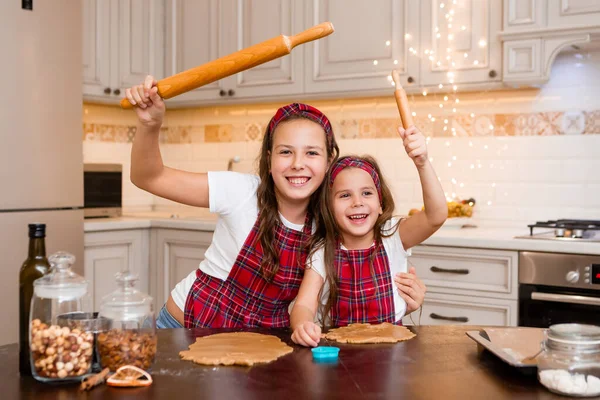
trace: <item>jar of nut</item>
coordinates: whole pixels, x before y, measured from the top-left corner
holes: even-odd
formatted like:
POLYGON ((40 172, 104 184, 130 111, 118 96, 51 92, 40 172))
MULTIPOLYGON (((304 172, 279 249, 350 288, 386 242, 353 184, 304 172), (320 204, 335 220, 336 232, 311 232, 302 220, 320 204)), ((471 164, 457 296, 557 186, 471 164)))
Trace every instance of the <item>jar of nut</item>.
POLYGON ((32 375, 39 381, 60 381, 79 380, 86 374, 91 372, 93 350, 93 333, 85 329, 67 326, 61 316, 72 313, 89 313, 91 304, 88 292, 88 282, 82 277, 74 273, 71 268, 75 261, 75 256, 65 252, 59 252, 49 257, 49 262, 52 268, 49 274, 34 281, 34 292, 31 303, 30 321, 29 326, 32 375))
POLYGON ((102 298, 99 316, 105 320, 106 329, 97 335, 97 349, 102 368, 108 368, 112 371, 116 371, 120 366, 131 365, 147 370, 151 367, 155 357, 157 346, 153 301, 150 296, 135 289, 134 285, 137 280, 137 276, 127 271, 116 275, 118 289, 102 298))

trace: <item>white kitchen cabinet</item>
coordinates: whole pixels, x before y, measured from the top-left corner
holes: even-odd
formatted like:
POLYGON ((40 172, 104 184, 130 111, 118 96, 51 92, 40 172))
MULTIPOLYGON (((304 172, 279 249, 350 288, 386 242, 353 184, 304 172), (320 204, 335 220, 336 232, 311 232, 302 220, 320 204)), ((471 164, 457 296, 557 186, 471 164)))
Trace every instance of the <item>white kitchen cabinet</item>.
POLYGON ((308 27, 327 21, 333 22, 335 33, 325 38, 305 45, 306 64, 304 69, 305 79, 305 93, 330 94, 337 92, 342 94, 376 91, 380 93, 387 90, 391 94, 391 73, 394 69, 400 72, 402 82, 406 89, 419 84, 419 59, 416 54, 419 50, 419 27, 420 21, 419 0, 379 0, 376 6, 371 2, 359 0, 324 0, 322 1, 307 1, 305 10, 308 27))
POLYGON ((137 290, 148 293, 149 289, 149 243, 150 235, 148 229, 125 230, 86 232, 84 240, 84 275, 90 283, 90 293, 93 304, 93 310, 98 311, 101 298, 117 288, 115 278, 116 273, 128 270, 138 275, 139 279, 136 285, 137 290))
POLYGON ((497 35, 502 25, 502 15, 501 2, 497 0, 426 0, 421 3, 422 24, 421 29, 421 83, 423 87, 443 85, 483 84, 501 81, 502 58, 501 43, 497 35))
POLYGON ((124 89, 141 83, 147 74, 151 74, 161 79, 164 75, 164 0, 84 0, 82 16, 83 20, 83 90, 84 100, 118 103, 124 95, 124 89))
POLYGON ((504 4, 504 22, 503 31, 498 34, 503 42, 503 81, 508 84, 515 85, 538 85, 549 81, 552 64, 559 52, 572 46, 589 42, 592 35, 600 34, 600 2, 596 0, 506 0, 504 4))
POLYGON ((153 297, 158 310, 165 303, 174 287, 191 272, 196 270, 203 259, 206 251, 212 241, 213 231, 203 231, 171 229, 153 229, 151 236, 150 271, 150 294, 153 297))
MULTIPOLYGON (((515 326, 517 322, 518 296, 518 252, 514 251, 460 248, 422 245, 414 247, 408 264, 414 266, 419 277, 428 288, 424 303, 421 324, 455 324, 515 326)), ((415 323, 418 311, 412 314, 415 323)), ((405 323, 410 323, 410 318, 404 318, 405 323)))
MULTIPOLYGON (((200 2, 193 0, 168 0, 166 14, 166 74, 171 75, 208 62, 282 34, 291 35, 304 31, 303 16, 303 2, 299 0, 255 0, 249 1, 227 0, 208 0, 200 2)), ((267 97, 300 94, 303 90, 303 53, 301 47, 295 49, 288 55, 220 80, 169 100, 167 104, 176 105, 218 103, 228 103, 235 102, 239 99, 258 99, 267 97)))
POLYGON ((467 296, 450 295, 427 292, 422 308, 422 312, 419 319, 419 309, 408 316, 403 318, 403 324, 408 325, 420 324, 421 325, 471 325, 504 326, 517 326, 518 318, 517 320, 518 301, 467 296))

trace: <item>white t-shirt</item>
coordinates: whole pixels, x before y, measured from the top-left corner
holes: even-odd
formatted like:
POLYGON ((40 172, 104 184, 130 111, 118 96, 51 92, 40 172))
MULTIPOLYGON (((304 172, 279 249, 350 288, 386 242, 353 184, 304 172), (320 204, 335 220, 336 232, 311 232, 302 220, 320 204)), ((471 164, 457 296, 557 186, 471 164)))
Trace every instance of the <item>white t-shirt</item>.
MULTIPOLYGON (((393 295, 395 314, 395 321, 399 321, 404 315, 406 311, 406 304, 400 295, 393 278, 398 273, 408 271, 408 266, 407 257, 411 255, 410 249, 404 250, 398 230, 392 236, 382 238, 383 243, 388 259, 390 270, 390 278, 394 288, 393 295)), ((321 300, 324 303, 327 299, 329 293, 325 270, 324 257, 324 252, 322 248, 316 251, 308 265, 325 280, 325 287, 323 288, 321 300)), ((398 218, 393 218, 386 222, 382 231, 384 232, 388 231, 398 222, 398 218)), ((319 315, 318 317, 314 320, 319 320, 319 315)))
MULTIPOLYGON (((205 259, 199 264, 199 269, 209 275, 222 280, 226 280, 242 247, 257 219, 258 211, 256 191, 260 182, 259 176, 233 172, 222 171, 208 173, 209 199, 209 210, 219 215, 214 232, 212 242, 205 253, 205 259)), ((176 285, 171 294, 175 304, 183 311, 188 294, 196 278, 196 271, 192 271, 189 275, 176 285)), ((304 224, 295 224, 288 221, 280 214, 280 219, 285 226, 291 229, 302 231, 304 224)))

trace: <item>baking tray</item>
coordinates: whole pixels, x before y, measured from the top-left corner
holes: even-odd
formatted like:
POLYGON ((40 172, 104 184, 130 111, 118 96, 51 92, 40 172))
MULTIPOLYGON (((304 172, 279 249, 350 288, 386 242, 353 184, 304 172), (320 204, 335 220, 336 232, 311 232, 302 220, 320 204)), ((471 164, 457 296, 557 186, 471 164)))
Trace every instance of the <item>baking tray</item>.
POLYGON ((538 353, 543 336, 544 329, 540 328, 530 328, 516 327, 514 328, 489 328, 471 331, 467 331, 466 335, 478 344, 499 358, 504 362, 514 367, 521 368, 528 368, 537 367, 536 359, 526 359, 538 353))

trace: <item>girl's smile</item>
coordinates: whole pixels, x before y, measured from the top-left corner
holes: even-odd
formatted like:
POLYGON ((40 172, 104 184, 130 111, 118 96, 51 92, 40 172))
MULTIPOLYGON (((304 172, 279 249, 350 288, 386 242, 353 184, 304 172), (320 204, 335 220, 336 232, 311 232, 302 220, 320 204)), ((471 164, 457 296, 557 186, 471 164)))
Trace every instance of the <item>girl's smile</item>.
POLYGON ((369 173, 359 168, 346 168, 337 175, 331 189, 333 194, 332 201, 333 214, 345 247, 350 249, 369 248, 374 241, 373 229, 378 217, 382 212, 376 187, 369 173))

